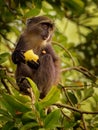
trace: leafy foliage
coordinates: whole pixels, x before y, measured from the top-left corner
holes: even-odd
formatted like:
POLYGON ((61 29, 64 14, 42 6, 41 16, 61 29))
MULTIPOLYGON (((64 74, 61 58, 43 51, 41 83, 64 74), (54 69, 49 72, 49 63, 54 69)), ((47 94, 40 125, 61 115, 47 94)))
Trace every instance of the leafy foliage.
POLYGON ((27 0, 0 0, 0 63, 0 129, 5 130, 84 130, 97 130, 98 128, 98 72, 98 52, 97 54, 98 46, 98 11, 98 0, 46 0, 27 0), (60 82, 58 86, 53 86, 50 91, 44 99, 39 99, 40 95, 36 85, 31 79, 27 78, 31 86, 33 95, 32 99, 28 96, 23 95, 19 92, 18 87, 15 82, 14 73, 15 67, 11 60, 11 54, 14 48, 16 40, 19 36, 21 32, 25 25, 26 19, 29 17, 35 16, 38 15, 46 15, 53 19, 56 27, 55 32, 53 39, 53 46, 55 50, 58 54, 61 59, 61 63, 62 71, 61 78, 60 82))

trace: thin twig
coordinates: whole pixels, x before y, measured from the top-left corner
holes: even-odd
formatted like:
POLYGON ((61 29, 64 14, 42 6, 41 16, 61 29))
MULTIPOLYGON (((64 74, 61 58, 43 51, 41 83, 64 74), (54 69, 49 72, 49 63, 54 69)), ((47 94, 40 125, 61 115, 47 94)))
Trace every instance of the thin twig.
POLYGON ((53 104, 61 108, 65 108, 69 109, 73 111, 79 112, 81 114, 98 114, 98 111, 91 112, 85 111, 80 110, 74 107, 68 105, 57 103, 55 104, 53 104))
POLYGON ((9 76, 8 74, 6 78, 7 79, 11 86, 12 86, 18 91, 19 91, 19 87, 17 85, 9 76))
POLYGON ((82 113, 82 120, 84 128, 84 130, 88 130, 85 122, 84 115, 82 113))
MULTIPOLYGON (((14 77, 13 73, 9 71, 7 67, 2 67, 4 66, 0 65, 0 70, 4 71, 4 75, 5 75, 3 78, 4 81, 4 78, 9 82, 11 86, 13 86, 16 90, 20 91, 19 90, 18 86, 14 83, 14 79, 13 81, 11 77, 14 77)), ((4 84, 4 82, 6 81, 2 82, 3 86, 4 84)))
POLYGON ((34 109, 35 97, 31 87, 29 89, 31 100, 33 107, 34 109))
POLYGON ((0 35, 6 40, 15 45, 15 43, 8 39, 5 35, 0 32, 0 35))
POLYGON ((80 41, 80 43, 82 43, 82 38, 80 34, 81 30, 80 32, 79 20, 78 18, 77 24, 76 22, 77 28, 78 37, 80 41))
POLYGON ((72 60, 73 66, 75 66, 75 62, 73 57, 69 51, 63 46, 57 42, 53 41, 52 42, 52 43, 57 45, 63 49, 64 49, 65 52, 69 55, 72 60))
POLYGON ((68 92, 67 94, 66 88, 62 87, 63 90, 71 106, 74 106, 72 102, 69 97, 68 92))
MULTIPOLYGON (((76 86, 78 85, 62 85, 60 82, 59 84, 63 89, 70 90, 83 90, 84 88, 85 87, 89 87, 93 85, 91 84, 83 84, 76 86), (79 86, 79 87, 78 88, 78 86, 79 86)), ((72 81, 72 83, 73 83, 73 82, 72 81)))
POLYGON ((1 81, 5 88, 9 94, 12 94, 10 90, 8 85, 7 84, 4 79, 1 79, 1 81))
POLYGON ((64 112, 61 108, 61 111, 64 117, 65 117, 69 120, 71 120, 64 112))
POLYGON ((87 77, 88 77, 93 80, 96 81, 96 76, 91 73, 85 68, 81 66, 75 66, 71 67, 62 69, 62 72, 70 71, 71 70, 75 70, 80 72, 86 76, 87 77))

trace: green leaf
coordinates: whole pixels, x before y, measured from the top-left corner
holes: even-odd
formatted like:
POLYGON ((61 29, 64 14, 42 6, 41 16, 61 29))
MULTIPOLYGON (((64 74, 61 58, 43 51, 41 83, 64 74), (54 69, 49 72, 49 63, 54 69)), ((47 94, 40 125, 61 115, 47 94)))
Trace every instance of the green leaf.
POLYGON ((37 0, 33 0, 34 4, 37 9, 41 9, 42 7, 42 1, 41 0, 35 1, 37 0))
POLYGON ((61 113, 59 109, 56 110, 47 115, 46 120, 45 118, 44 124, 45 126, 43 127, 53 129, 54 128, 62 126, 61 125, 60 121, 61 113))
POLYGON ((92 96, 94 92, 94 91, 93 87, 89 87, 91 88, 85 88, 84 91, 84 95, 83 100, 85 100, 92 96))
POLYGON ((6 78, 6 71, 1 69, 0 72, 0 78, 6 78))
POLYGON ((8 112, 8 111, 1 109, 0 108, 0 113, 1 115, 10 116, 8 112))
POLYGON ((13 116, 15 115, 15 111, 14 111, 12 106, 2 97, 0 99, 0 107, 5 109, 6 110, 13 116))
MULTIPOLYGON (((20 94, 19 91, 14 88, 16 87, 12 88, 11 89, 12 93, 13 91, 13 97, 15 97, 18 101, 19 99, 19 103, 20 102, 23 104, 29 104, 31 106, 30 102, 31 104, 31 98, 27 95, 20 94)), ((13 86, 14 86, 14 85, 13 84, 13 86)))
POLYGON ((92 118, 92 122, 93 124, 98 123, 98 115, 96 115, 96 116, 92 118))
POLYGON ((76 95, 77 93, 78 98, 81 99, 82 98, 82 94, 80 90, 77 90, 76 95))
POLYGON ((36 85, 31 79, 27 77, 27 79, 29 82, 32 88, 33 92, 35 96, 35 100, 38 101, 40 94, 38 89, 36 85))
POLYGON ((32 9, 25 14, 24 17, 26 17, 26 18, 38 15, 40 13, 40 9, 37 8, 35 9, 36 8, 32 9))
POLYGON ((13 120, 10 116, 8 116, 0 115, 0 122, 14 121, 13 120))
POLYGON ((73 130, 73 128, 76 124, 76 122, 72 120, 74 119, 72 117, 69 121, 68 118, 64 118, 63 124, 64 126, 64 130, 73 130))
POLYGON ((75 1, 75 4, 82 8, 84 7, 84 2, 82 0, 78 0, 77 2, 77 0, 73 0, 74 3, 75 1))
POLYGON ((70 11, 71 9, 74 13, 75 11, 75 15, 77 12, 78 14, 82 12, 84 7, 84 4, 82 0, 68 0, 70 1, 65 1, 66 7, 67 5, 69 9, 70 7, 70 11))
POLYGON ((0 64, 4 63, 8 58, 9 54, 10 53, 5 52, 7 53, 4 53, 0 54, 0 64))
POLYGON ((8 122, 3 126, 2 130, 11 130, 14 125, 14 122, 8 122))
POLYGON ((29 111, 25 113, 24 113, 22 117, 22 121, 23 123, 30 122, 33 120, 33 123, 35 118, 36 120, 36 116, 34 112, 33 111, 29 111))
POLYGON ((75 95, 71 92, 68 92, 68 96, 71 101, 73 104, 77 104, 77 99, 75 95))
POLYGON ((40 128, 37 130, 47 130, 44 128, 40 128))
POLYGON ((58 86, 53 86, 49 92, 46 96, 46 97, 42 99, 39 103, 39 105, 43 108, 51 105, 57 102, 60 98, 60 90, 56 87, 58 86))
POLYGON ((11 108, 12 106, 12 109, 16 112, 17 111, 22 112, 26 112, 32 109, 26 106, 26 105, 21 103, 19 100, 15 99, 15 97, 14 96, 5 94, 4 96, 3 94, 3 97, 10 106, 11 108))
POLYGON ((38 124, 34 122, 30 123, 29 123, 20 128, 20 130, 31 130, 29 129, 37 126, 38 126, 38 124))

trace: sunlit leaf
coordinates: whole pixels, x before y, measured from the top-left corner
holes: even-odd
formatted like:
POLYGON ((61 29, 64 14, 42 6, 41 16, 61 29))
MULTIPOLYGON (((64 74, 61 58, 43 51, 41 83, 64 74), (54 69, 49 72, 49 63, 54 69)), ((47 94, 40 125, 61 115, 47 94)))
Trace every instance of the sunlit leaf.
POLYGON ((0 107, 3 108, 3 109, 8 111, 11 115, 12 116, 16 115, 15 114, 15 112, 12 106, 2 97, 0 99, 0 107))
POLYGON ((35 98, 36 102, 39 98, 40 94, 38 89, 35 83, 29 78, 26 79, 29 81, 29 82, 32 88, 34 95, 36 99, 35 98))
POLYGON ((10 95, 6 95, 8 94, 4 95, 3 96, 3 97, 10 106, 16 113, 16 111, 23 112, 28 112, 26 111, 30 110, 30 108, 26 106, 27 105, 21 103, 19 100, 15 99, 16 98, 10 95))
POLYGON ((78 102, 81 101, 82 97, 82 92, 79 90, 77 90, 75 95, 76 95, 77 100, 78 102))
POLYGON ((4 63, 4 61, 5 63, 7 59, 8 60, 9 53, 5 52, 7 53, 4 53, 0 54, 0 64, 4 63))
POLYGON ((9 111, 3 110, 5 109, 0 109, 0 113, 1 115, 10 116, 8 112, 9 111))
POLYGON ((84 96, 83 100, 85 100, 92 96, 94 92, 94 91, 93 87, 88 87, 90 88, 85 88, 84 91, 84 96))
POLYGON ((33 122, 32 122, 30 123, 29 123, 20 128, 20 130, 28 130, 34 127, 38 126, 38 124, 33 122))
POLYGON ((52 129, 58 127, 62 126, 61 125, 60 121, 61 113, 59 109, 58 109, 54 111, 47 115, 47 116, 44 123, 45 123, 45 128, 49 128, 52 129))
POLYGON ((34 112, 33 111, 29 111, 25 113, 24 113, 22 117, 22 122, 27 123, 25 122, 29 122, 33 120, 33 123, 35 118, 36 120, 36 116, 34 112))
POLYGON ((78 12, 78 14, 82 12, 83 10, 84 4, 82 0, 72 0, 68 1, 65 1, 65 5, 66 3, 68 7, 69 8, 74 12, 77 14, 78 12))
POLYGON ((0 73, 0 78, 5 78, 6 77, 6 73, 4 69, 3 71, 1 68, 0 73))
POLYGON ((39 106, 40 104, 42 108, 46 107, 53 104, 59 100, 60 98, 60 90, 56 87, 58 86, 53 86, 49 92, 46 96, 46 97, 41 100, 39 104, 39 106))
POLYGON ((40 9, 36 9, 38 8, 34 9, 36 8, 30 10, 23 16, 27 18, 35 16, 39 14, 40 13, 40 9))

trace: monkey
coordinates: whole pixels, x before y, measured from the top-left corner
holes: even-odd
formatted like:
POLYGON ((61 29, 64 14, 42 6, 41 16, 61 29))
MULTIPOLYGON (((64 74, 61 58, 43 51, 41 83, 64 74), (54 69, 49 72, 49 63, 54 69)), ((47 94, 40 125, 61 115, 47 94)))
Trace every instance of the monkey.
POLYGON ((46 16, 37 16, 27 19, 26 27, 23 32, 20 36, 14 51, 13 50, 12 57, 12 62, 17 65, 15 75, 16 81, 19 87, 20 91, 24 93, 25 94, 29 95, 28 87, 29 88, 30 88, 30 84, 28 82, 26 78, 27 77, 31 78, 37 86, 40 92, 40 98, 44 98, 47 94, 53 85, 57 85, 59 81, 60 69, 60 62, 59 58, 55 52, 52 46, 52 42, 51 44, 53 33, 54 35, 54 24, 52 20, 46 16), (33 60, 26 62, 24 55, 24 53, 31 49, 33 50, 35 54, 39 56, 39 58, 37 62, 34 62, 33 60))

